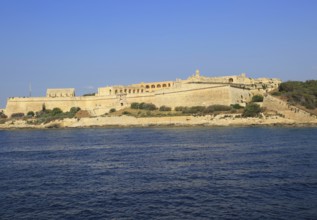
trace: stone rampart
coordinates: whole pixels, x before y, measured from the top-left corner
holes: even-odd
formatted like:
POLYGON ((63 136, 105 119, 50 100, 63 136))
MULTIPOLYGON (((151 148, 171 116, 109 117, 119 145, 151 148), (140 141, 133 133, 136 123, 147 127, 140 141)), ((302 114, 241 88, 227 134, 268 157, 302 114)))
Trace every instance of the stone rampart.
POLYGON ((133 102, 141 102, 152 103, 159 107, 160 106, 165 105, 174 108, 178 106, 189 106, 202 105, 206 106, 215 104, 228 105, 235 103, 239 100, 244 100, 248 97, 250 92, 247 90, 238 89, 226 86, 205 85, 201 86, 190 85, 186 87, 177 88, 166 90, 161 90, 153 93, 135 94, 120 94, 104 97, 94 96, 72 97, 65 97, 49 98, 45 97, 31 98, 12 98, 8 99, 6 110, 6 114, 9 116, 15 113, 22 113, 27 114, 27 112, 32 111, 36 112, 45 109, 61 108, 64 111, 68 111, 73 107, 79 107, 84 110, 88 110, 93 115, 101 115, 108 112, 112 108, 120 109, 129 106, 133 102))
POLYGON ((158 107, 165 105, 174 108, 178 106, 205 106, 218 104, 221 105, 227 105, 236 104, 245 105, 255 93, 263 93, 262 82, 276 87, 279 81, 274 79, 270 79, 259 81, 260 88, 255 84, 251 84, 259 80, 248 78, 243 74, 239 76, 213 77, 205 77, 201 76, 198 70, 195 75, 185 80, 168 81, 147 83, 134 84, 129 86, 116 86, 99 88, 96 96, 87 96, 75 97, 75 89, 47 89, 47 97, 23 98, 12 98, 8 99, 5 113, 10 116, 14 113, 22 113, 26 114, 30 111, 36 112, 45 109, 59 108, 64 111, 68 111, 73 107, 77 107, 89 111, 91 115, 96 116, 107 113, 112 108, 121 109, 129 106, 133 102, 138 102, 153 103, 158 107), (248 87, 243 86, 248 84, 248 87))
POLYGON ((263 103, 263 107, 266 107, 267 109, 275 111, 280 114, 286 118, 295 120, 296 121, 307 122, 311 122, 317 120, 315 115, 313 115, 307 112, 289 104, 286 102, 270 95, 265 95, 263 103))

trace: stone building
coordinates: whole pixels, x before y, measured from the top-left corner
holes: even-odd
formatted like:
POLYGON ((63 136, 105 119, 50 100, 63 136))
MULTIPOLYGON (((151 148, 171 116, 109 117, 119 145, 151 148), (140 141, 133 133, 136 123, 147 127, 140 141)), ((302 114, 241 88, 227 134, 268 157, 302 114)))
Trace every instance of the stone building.
POLYGON ((60 108, 64 111, 68 111, 73 107, 80 107, 81 109, 89 111, 90 114, 96 116, 105 114, 112 108, 121 109, 129 106, 133 102, 141 102, 152 103, 159 107, 163 105, 174 108, 178 106, 196 106, 200 105, 205 106, 217 104, 226 105, 237 104, 244 105, 251 100, 252 96, 256 94, 264 94, 278 87, 281 82, 279 79, 274 79, 264 78, 256 79, 248 78, 246 74, 218 77, 213 77, 201 76, 198 69, 193 75, 184 80, 178 79, 174 81, 151 82, 128 85, 111 86, 99 88, 95 96, 75 96, 75 89, 71 88, 63 89, 48 89, 45 97, 20 98, 16 97, 8 99, 5 112, 9 117, 14 113, 26 113, 30 111, 38 112, 42 110, 44 105, 46 109, 60 108))

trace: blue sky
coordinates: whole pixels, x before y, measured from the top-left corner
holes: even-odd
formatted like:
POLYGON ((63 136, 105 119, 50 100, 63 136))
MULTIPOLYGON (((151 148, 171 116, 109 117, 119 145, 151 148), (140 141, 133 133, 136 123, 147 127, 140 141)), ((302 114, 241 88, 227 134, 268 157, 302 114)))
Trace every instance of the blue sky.
POLYGON ((196 69, 200 69, 202 75, 215 76, 239 74, 244 72, 251 77, 276 77, 284 80, 298 80, 317 79, 317 1, 299 0, 217 0, 87 0, 0 0, 0 74, 1 78, 0 95, 0 107, 5 107, 6 98, 16 96, 28 96, 29 84, 32 83, 32 96, 44 96, 47 88, 75 87, 78 95, 94 92, 100 87, 108 85, 129 84, 141 82, 183 79, 194 73, 196 69))

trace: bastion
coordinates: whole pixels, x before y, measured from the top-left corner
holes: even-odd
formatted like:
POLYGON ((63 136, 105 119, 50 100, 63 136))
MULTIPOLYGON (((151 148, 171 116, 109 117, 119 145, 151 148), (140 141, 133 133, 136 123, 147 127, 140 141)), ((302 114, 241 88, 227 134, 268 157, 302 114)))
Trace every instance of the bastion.
POLYGON ((272 78, 261 78, 257 79, 249 78, 245 74, 229 76, 213 77, 201 76, 198 69, 193 75, 184 80, 178 79, 174 81, 153 82, 134 84, 126 86, 121 85, 98 88, 97 94, 90 96, 75 96, 75 88, 47 89, 46 97, 18 97, 8 98, 5 113, 9 117, 15 113, 22 113, 26 114, 30 111, 36 112, 47 109, 59 108, 64 111, 68 111, 73 107, 78 107, 89 112, 91 116, 99 116, 109 112, 110 109, 114 108, 118 110, 128 107, 134 102, 139 102, 152 103, 159 107, 164 105, 174 108, 178 106, 206 106, 218 104, 221 105, 227 105, 238 104, 243 106, 250 101, 253 95, 260 94, 264 94, 278 87, 282 80, 272 78))

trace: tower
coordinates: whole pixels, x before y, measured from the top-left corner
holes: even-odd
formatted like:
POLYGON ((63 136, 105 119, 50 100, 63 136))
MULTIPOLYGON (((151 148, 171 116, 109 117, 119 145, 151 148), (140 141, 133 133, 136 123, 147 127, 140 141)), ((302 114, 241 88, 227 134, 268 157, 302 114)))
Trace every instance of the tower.
POLYGON ((197 69, 195 73, 195 75, 199 77, 200 75, 200 71, 197 69))

